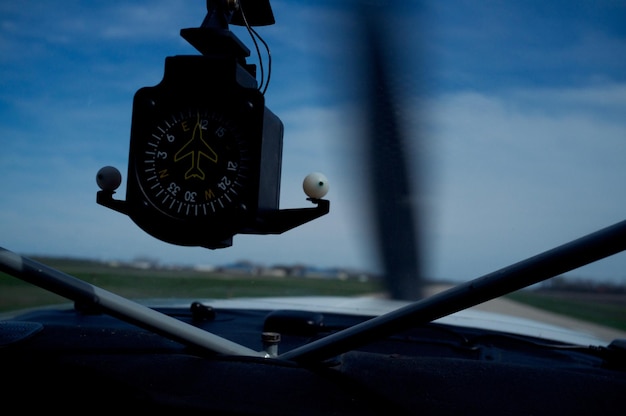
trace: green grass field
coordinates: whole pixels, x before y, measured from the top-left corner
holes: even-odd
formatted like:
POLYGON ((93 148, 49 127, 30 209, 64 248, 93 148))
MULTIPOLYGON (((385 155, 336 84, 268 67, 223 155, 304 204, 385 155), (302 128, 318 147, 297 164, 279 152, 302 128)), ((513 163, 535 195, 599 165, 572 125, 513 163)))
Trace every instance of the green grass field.
MULTIPOLYGON (((224 298, 280 296, 321 296, 325 295, 352 296, 382 291, 380 285, 374 281, 364 282, 352 278, 344 280, 315 278, 237 275, 189 270, 147 270, 128 267, 112 267, 96 262, 59 259, 46 259, 40 262, 119 295, 131 298, 224 298)), ((67 303, 68 300, 17 278, 0 273, 0 312, 51 304, 67 303)))
POLYGON ((613 296, 600 294, 560 293, 525 291, 520 291, 507 296, 508 298, 525 304, 552 312, 626 331, 626 297, 622 296, 613 296))
MULTIPOLYGON (((383 288, 376 281, 362 282, 357 279, 338 280, 295 277, 237 275, 189 270, 147 270, 128 267, 113 267, 97 262, 68 259, 40 259, 43 263, 117 294, 130 298, 180 298, 195 299, 280 296, 353 296, 381 292, 383 288)), ((599 295, 564 294, 530 291, 521 291, 507 296, 513 300, 550 311, 626 331, 626 297, 599 295)), ((67 299, 0 272, 0 312, 53 304, 68 303, 67 299)))

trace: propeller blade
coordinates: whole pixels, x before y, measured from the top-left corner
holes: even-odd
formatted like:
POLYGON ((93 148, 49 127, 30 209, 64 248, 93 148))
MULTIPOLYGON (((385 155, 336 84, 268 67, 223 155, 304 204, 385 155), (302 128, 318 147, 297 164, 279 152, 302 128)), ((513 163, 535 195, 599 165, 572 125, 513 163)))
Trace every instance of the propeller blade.
MULTIPOLYGON (((363 86, 366 92, 364 107, 365 120, 369 123, 366 127, 366 156, 369 176, 367 184, 375 227, 377 246, 383 268, 385 282, 390 296, 395 299, 414 300, 421 298, 424 284, 422 272, 420 217, 418 207, 420 184, 418 160, 411 158, 413 176, 409 175, 409 167, 407 163, 407 141, 399 121, 399 115, 408 110, 399 107, 403 104, 394 93, 394 81, 388 58, 383 53, 393 47, 392 42, 380 22, 384 7, 369 5, 364 7, 361 11, 364 33, 363 37, 365 46, 363 86)), ((413 135, 409 139, 416 141, 420 139, 413 135)))

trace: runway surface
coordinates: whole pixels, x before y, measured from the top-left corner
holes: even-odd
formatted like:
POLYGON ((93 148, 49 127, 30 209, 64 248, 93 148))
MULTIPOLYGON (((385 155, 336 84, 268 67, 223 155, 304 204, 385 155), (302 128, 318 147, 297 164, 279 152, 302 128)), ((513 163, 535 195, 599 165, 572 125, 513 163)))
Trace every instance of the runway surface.
MULTIPOLYGON (((619 338, 626 339, 626 332, 562 315, 550 312, 507 299, 498 298, 476 306, 472 309, 487 311, 533 320, 565 328, 576 331, 588 333, 600 339, 608 342, 619 338)), ((444 290, 450 287, 445 285, 433 285, 426 288, 426 295, 429 296, 444 290)))

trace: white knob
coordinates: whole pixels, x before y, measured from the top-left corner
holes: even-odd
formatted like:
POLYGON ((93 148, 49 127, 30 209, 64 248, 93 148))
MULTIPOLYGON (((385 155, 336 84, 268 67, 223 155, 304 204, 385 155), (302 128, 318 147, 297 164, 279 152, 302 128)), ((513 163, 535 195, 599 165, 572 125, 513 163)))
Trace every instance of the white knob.
POLYGON ((318 199, 322 198, 328 193, 329 187, 328 180, 324 174, 317 172, 313 172, 306 176, 303 182, 303 189, 305 193, 309 198, 318 199))

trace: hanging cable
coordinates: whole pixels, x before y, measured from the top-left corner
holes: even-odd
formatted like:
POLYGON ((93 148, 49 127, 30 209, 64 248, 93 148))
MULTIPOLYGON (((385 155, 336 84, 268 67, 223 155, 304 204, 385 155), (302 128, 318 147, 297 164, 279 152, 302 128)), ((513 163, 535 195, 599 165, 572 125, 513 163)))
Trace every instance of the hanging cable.
POLYGON ((248 32, 254 44, 257 54, 259 62, 259 66, 261 75, 261 79, 258 88, 259 91, 264 95, 267 90, 271 76, 271 72, 272 60, 271 52, 269 46, 266 42, 249 24, 247 20, 242 6, 239 3, 239 8, 243 21, 248 32), (267 79, 265 79, 265 74, 263 61, 261 52, 258 44, 257 39, 263 44, 267 53, 268 59, 268 68, 267 79))

